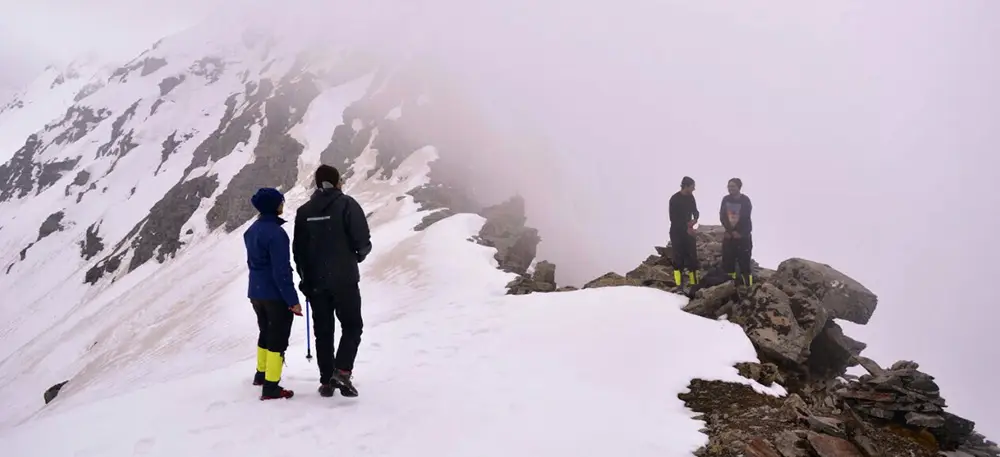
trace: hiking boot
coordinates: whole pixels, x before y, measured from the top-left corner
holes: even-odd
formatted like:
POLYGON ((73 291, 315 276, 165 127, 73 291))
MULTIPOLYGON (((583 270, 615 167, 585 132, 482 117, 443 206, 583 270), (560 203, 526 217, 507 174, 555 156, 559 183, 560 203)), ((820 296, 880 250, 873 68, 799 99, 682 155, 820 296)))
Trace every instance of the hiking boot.
POLYGON ((259 400, 284 399, 291 398, 294 394, 294 392, 283 388, 276 382, 265 382, 262 389, 262 394, 259 400))
POLYGON ((255 374, 253 381, 253 385, 256 386, 261 386, 264 384, 265 380, 265 372, 261 371, 257 371, 255 374))
POLYGON ((318 390, 319 394, 323 397, 332 397, 335 391, 334 387, 330 383, 325 383, 320 386, 318 390))
POLYGON ((337 369, 332 375, 329 382, 332 388, 340 390, 342 396, 347 397, 354 397, 358 396, 358 391, 353 385, 351 380, 352 376, 351 372, 337 369))

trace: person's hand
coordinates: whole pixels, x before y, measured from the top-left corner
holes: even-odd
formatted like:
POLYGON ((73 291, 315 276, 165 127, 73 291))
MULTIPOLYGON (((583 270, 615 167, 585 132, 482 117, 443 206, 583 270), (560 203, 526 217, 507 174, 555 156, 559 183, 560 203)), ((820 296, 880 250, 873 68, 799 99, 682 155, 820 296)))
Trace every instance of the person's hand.
POLYGON ((697 224, 698 220, 696 219, 692 220, 690 220, 687 224, 689 228, 692 228, 697 224))
POLYGON ((293 306, 289 309, 293 312, 292 313, 298 316, 302 316, 302 308, 300 304, 297 304, 293 306))
POLYGON ((692 236, 696 235, 697 232, 696 231, 693 227, 688 227, 687 232, 688 234, 692 236))
POLYGON ((741 234, 740 236, 739 232, 734 231, 733 233, 732 231, 732 237, 736 239, 740 239, 741 238, 741 234))

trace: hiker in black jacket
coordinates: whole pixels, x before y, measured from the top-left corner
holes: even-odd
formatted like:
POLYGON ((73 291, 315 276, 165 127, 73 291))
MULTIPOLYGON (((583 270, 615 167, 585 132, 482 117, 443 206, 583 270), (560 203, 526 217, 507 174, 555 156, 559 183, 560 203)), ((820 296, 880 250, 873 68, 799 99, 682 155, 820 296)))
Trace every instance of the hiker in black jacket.
POLYGON ((673 256, 674 278, 676 285, 683 287, 683 271, 687 272, 688 285, 692 286, 698 283, 698 271, 699 265, 693 227, 697 222, 700 215, 697 206, 693 193, 695 189, 695 181, 686 175, 681 182, 681 189, 672 196, 669 201, 670 227, 670 238, 673 256))
POLYGON ((313 308, 317 363, 320 371, 320 395, 330 397, 338 388, 343 396, 353 397, 359 394, 351 382, 353 366, 360 342, 363 325, 359 284, 360 276, 358 266, 371 251, 370 232, 365 213, 356 200, 342 192, 343 180, 337 168, 322 164, 315 172, 316 189, 309 201, 299 208, 296 214, 293 241, 293 256, 301 280, 300 289, 309 300, 313 308), (338 352, 334 355, 334 314, 340 322, 342 330, 338 352))
POLYGON ((722 267, 733 279, 737 278, 737 265, 739 269, 739 273, 742 285, 749 286, 753 285, 753 275, 751 269, 752 239, 752 221, 751 217, 752 205, 749 197, 741 193, 742 181, 738 178, 733 178, 728 181, 728 195, 723 197, 720 209, 720 219, 726 231, 723 238, 722 267))

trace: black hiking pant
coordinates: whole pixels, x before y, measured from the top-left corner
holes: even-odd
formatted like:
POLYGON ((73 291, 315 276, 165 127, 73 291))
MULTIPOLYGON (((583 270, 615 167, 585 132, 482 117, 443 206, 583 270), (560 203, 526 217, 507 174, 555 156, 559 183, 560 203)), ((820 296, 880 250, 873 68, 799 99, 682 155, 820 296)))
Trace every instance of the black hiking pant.
POLYGON ((361 338, 363 326, 360 291, 357 283, 337 287, 335 290, 318 291, 309 297, 313 313, 317 362, 320 372, 321 383, 327 383, 335 369, 352 372, 361 338), (334 316, 340 323, 343 332, 335 355, 334 349, 335 323, 334 316))
POLYGON ((697 252, 695 237, 684 231, 680 232, 670 231, 670 240, 672 248, 672 258, 671 260, 675 270, 697 271, 700 267, 697 252))
POLYGON ((723 270, 731 275, 736 274, 738 265, 740 276, 747 278, 752 275, 751 266, 752 246, 752 235, 744 235, 740 238, 724 238, 722 245, 722 260, 721 262, 723 270))
POLYGON ((294 315, 285 302, 276 300, 251 300, 257 319, 259 330, 257 345, 265 350, 281 354, 287 349, 294 315))

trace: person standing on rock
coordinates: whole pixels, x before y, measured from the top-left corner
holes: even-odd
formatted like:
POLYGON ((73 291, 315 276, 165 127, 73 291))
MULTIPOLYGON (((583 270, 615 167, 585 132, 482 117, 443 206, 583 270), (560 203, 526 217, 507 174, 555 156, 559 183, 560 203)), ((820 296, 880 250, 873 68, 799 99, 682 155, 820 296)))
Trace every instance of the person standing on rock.
POLYGON ((275 188, 261 188, 251 197, 251 203, 259 212, 259 216, 243 234, 247 255, 249 274, 248 295, 256 315, 259 329, 257 345, 257 370, 253 384, 262 386, 261 400, 292 398, 293 391, 282 388, 279 384, 294 315, 302 315, 300 304, 293 280, 288 235, 281 226, 285 222, 280 216, 283 211, 285 197, 275 188))
POLYGON ((296 213, 292 251, 301 280, 300 289, 309 300, 313 309, 317 364, 320 372, 319 393, 325 397, 332 396, 337 388, 345 398, 359 395, 351 380, 353 368, 361 338, 363 325, 361 306, 359 265, 372 250, 369 227, 365 213, 357 201, 342 192, 343 180, 339 171, 332 166, 322 165, 315 172, 316 190, 308 201, 296 213), (342 332, 337 354, 334 353, 335 316, 340 321, 342 332))
POLYGON ((735 280, 737 276, 737 265, 739 269, 740 283, 745 286, 751 286, 753 282, 753 275, 751 270, 752 240, 752 221, 751 216, 752 206, 750 198, 741 192, 743 182, 738 178, 733 178, 728 181, 728 195, 724 196, 721 203, 720 212, 721 222, 725 229, 722 248, 722 268, 735 280))
POLYGON ((693 227, 697 222, 700 215, 693 194, 695 190, 695 181, 686 175, 681 182, 681 189, 672 196, 669 201, 670 227, 670 240, 672 247, 674 274, 674 279, 677 286, 684 287, 682 283, 684 279, 683 271, 686 271, 689 286, 697 285, 699 264, 693 227))

